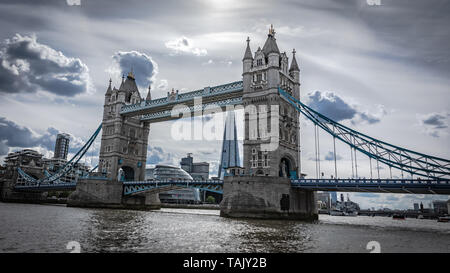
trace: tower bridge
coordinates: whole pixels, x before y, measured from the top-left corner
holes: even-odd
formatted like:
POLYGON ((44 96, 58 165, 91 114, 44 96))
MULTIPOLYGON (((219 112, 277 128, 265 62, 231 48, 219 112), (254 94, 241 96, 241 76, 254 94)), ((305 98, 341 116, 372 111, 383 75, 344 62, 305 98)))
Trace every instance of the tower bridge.
POLYGON ((336 122, 302 103, 300 99, 300 70, 293 49, 291 63, 286 52, 279 52, 274 30, 271 26, 264 45, 252 53, 248 38, 243 60, 242 80, 183 93, 173 90, 162 98, 152 99, 150 87, 146 98, 142 98, 136 84, 133 73, 129 73, 118 89, 109 85, 105 94, 102 124, 81 150, 63 167, 61 172, 41 178, 33 178, 20 168, 16 172, 26 181, 26 185, 15 185, 15 191, 42 191, 61 188, 75 190, 68 199, 69 206, 159 208, 158 192, 179 187, 197 188, 222 193, 221 216, 236 217, 305 219, 317 219, 315 190, 423 194, 450 194, 450 160, 415 152, 368 136, 336 122), (180 113, 203 114, 203 110, 209 107, 218 107, 225 110, 234 105, 242 105, 244 109, 243 167, 227 164, 227 172, 221 180, 194 181, 145 181, 145 167, 150 124, 180 118, 180 113), (334 152, 335 173, 333 180, 320 177, 320 164, 317 164, 319 141, 316 133, 316 179, 306 179, 301 172, 300 126, 299 121, 300 114, 313 122, 315 132, 320 129, 332 135, 334 144, 337 140, 349 145, 356 172, 348 179, 339 178, 336 161, 336 148, 334 152), (71 183, 62 183, 58 180, 62 172, 67 172, 82 158, 102 128, 98 170, 71 183), (370 178, 360 178, 358 174, 357 153, 370 159, 370 178), (378 168, 381 163, 389 168, 390 178, 372 174, 372 160, 378 168), (392 168, 401 171, 402 178, 392 177, 392 168), (408 178, 403 178, 403 173, 408 174, 408 178))
POLYGON ((186 112, 193 114, 194 112, 201 111, 208 107, 217 106, 226 111, 226 105, 238 105, 242 104, 243 86, 242 80, 230 83, 211 87, 206 87, 200 90, 193 91, 179 94, 178 91, 167 92, 167 97, 150 100, 143 100, 139 103, 128 105, 123 105, 120 110, 119 114, 124 117, 139 116, 141 121, 152 123, 164 121, 179 118, 179 115, 173 116, 171 115, 174 107, 181 104, 190 109, 183 112, 186 112))

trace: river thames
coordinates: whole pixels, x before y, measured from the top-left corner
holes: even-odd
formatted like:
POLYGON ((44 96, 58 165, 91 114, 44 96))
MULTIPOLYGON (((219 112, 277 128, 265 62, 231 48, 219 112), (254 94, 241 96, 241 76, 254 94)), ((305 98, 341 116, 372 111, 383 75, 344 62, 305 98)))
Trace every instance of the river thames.
POLYGON ((219 217, 219 210, 172 209, 166 208, 156 211, 144 211, 72 208, 61 205, 47 205, 0 203, 0 252, 70 252, 66 247, 70 241, 80 242, 81 252, 236 252, 244 253, 249 252, 371 252, 366 249, 368 242, 377 241, 380 245, 380 252, 450 252, 450 223, 441 223, 434 220, 412 219, 396 220, 386 217, 369 217, 365 216, 351 217, 320 215, 317 222, 311 223, 296 221, 254 220, 231 219, 219 217))

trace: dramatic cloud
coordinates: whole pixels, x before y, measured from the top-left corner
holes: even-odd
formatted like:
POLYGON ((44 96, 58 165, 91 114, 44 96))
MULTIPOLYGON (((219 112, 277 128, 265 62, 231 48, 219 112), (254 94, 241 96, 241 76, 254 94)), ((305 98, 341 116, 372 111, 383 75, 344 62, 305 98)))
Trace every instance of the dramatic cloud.
POLYGON ((125 52, 120 51, 115 53, 112 57, 113 59, 113 64, 110 68, 110 72, 116 76, 121 74, 126 76, 132 69, 136 80, 137 85, 141 88, 145 89, 154 82, 156 74, 158 73, 158 66, 156 62, 147 54, 135 51, 125 52))
POLYGON ((0 155, 4 155, 8 153, 9 147, 14 147, 27 148, 39 146, 44 147, 51 150, 54 146, 55 137, 58 132, 55 128, 48 128, 46 134, 39 136, 29 128, 21 126, 3 117, 0 117, 0 155))
MULTIPOLYGON (((325 160, 330 161, 334 161, 334 153, 331 151, 329 151, 325 156, 325 160)), ((336 154, 336 160, 340 160, 343 158, 340 155, 336 154)))
POLYGON ((364 123, 373 124, 379 122, 382 116, 386 114, 384 107, 380 105, 377 106, 378 110, 375 114, 372 114, 367 111, 362 111, 358 110, 356 106, 351 105, 345 101, 339 96, 332 92, 324 92, 316 91, 314 92, 308 93, 308 97, 309 101, 308 105, 315 110, 337 122, 345 120, 351 120, 352 124, 360 123, 364 123))
POLYGON ((347 119, 352 119, 356 115, 357 111, 351 106, 338 96, 331 92, 324 92, 316 91, 308 94, 309 102, 309 106, 315 110, 328 117, 338 122, 347 119))
POLYGON ((448 128, 448 119, 450 116, 450 114, 446 113, 447 112, 439 113, 434 112, 428 114, 422 115, 418 114, 417 117, 418 120, 420 125, 424 127, 424 131, 428 134, 434 137, 440 137, 443 132, 448 128))
POLYGON ((352 120, 352 124, 364 123, 373 124, 379 122, 383 116, 387 114, 387 112, 384 107, 383 105, 377 105, 377 111, 373 113, 369 113, 368 111, 362 111, 357 113, 356 117, 352 120))
POLYGON ((177 166, 177 164, 174 164, 175 158, 172 154, 165 151, 160 147, 156 146, 155 147, 149 146, 147 152, 147 164, 155 165, 158 164, 165 164, 177 166))
MULTIPOLYGON (((53 151, 57 135, 60 131, 52 127, 47 128, 46 132, 42 135, 37 134, 32 129, 20 125, 3 117, 0 117, 0 155, 6 155, 10 148, 29 148, 40 147, 45 149, 48 151, 53 151)), ((70 141, 70 147, 69 152, 73 153, 79 150, 79 148, 83 146, 85 142, 81 139, 69 134, 71 138, 70 141)))
POLYGON ((66 57, 62 52, 57 51, 46 45, 38 43, 35 36, 23 36, 17 34, 11 39, 6 39, 0 46, 0 93, 12 93, 46 91, 58 95, 72 97, 78 94, 89 91, 89 79, 88 68, 80 59, 66 57))
POLYGON ((175 54, 185 53, 192 54, 196 56, 203 56, 207 55, 207 51, 206 49, 198 48, 193 47, 193 42, 189 39, 183 36, 173 40, 169 41, 165 43, 166 47, 173 50, 175 54))

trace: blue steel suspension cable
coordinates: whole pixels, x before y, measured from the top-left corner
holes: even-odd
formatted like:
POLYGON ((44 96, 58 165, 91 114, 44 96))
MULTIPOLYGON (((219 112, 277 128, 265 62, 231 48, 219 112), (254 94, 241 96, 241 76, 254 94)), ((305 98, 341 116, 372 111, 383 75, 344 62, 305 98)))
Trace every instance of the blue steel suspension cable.
POLYGON ((348 144, 353 148, 391 167, 406 171, 410 173, 425 176, 429 173, 431 177, 439 179, 438 175, 443 176, 450 176, 450 160, 427 155, 396 146, 376 139, 358 132, 336 122, 306 106, 297 99, 288 94, 280 88, 279 89, 280 94, 300 112, 324 130, 338 138, 340 140, 348 144), (425 169, 420 165, 426 162, 422 159, 425 158, 433 161, 434 163, 427 162, 427 166, 433 167, 430 169, 425 169), (388 154, 395 156, 399 156, 401 160, 394 161, 390 158, 388 159, 382 156, 388 154), (344 133, 335 133, 329 128, 327 124, 328 124, 338 129, 344 133), (376 149, 380 148, 382 153, 373 154, 371 144, 376 149), (409 165, 404 164, 402 158, 406 158, 411 161, 409 165), (353 139, 361 141, 358 145, 353 144, 353 139), (413 154, 420 157, 415 158, 407 153, 413 154), (364 150, 363 146, 368 147, 369 151, 364 150), (417 166, 412 166, 412 162, 413 160, 417 166), (436 162, 441 160, 443 163, 436 162), (347 137, 351 137, 350 141, 347 137))
MULTIPOLYGON (((393 145, 371 137, 354 130, 334 121, 331 119, 317 112, 304 104, 290 95, 280 88, 279 89, 280 93, 287 99, 289 103, 293 104, 299 112, 303 114, 317 125, 326 131, 333 135, 336 135, 326 127, 324 125, 320 120, 321 119, 334 126, 341 129, 345 129, 349 133, 354 133, 350 136, 353 138, 359 138, 363 139, 363 137, 373 140, 369 143, 381 148, 398 155, 406 157, 411 159, 412 158, 400 152, 409 152, 421 156, 443 161, 450 163, 450 159, 449 160, 428 155, 423 154, 403 148, 393 145), (399 152, 395 150, 388 150, 379 144, 384 144, 391 147, 395 148, 401 151, 399 152), (301 107, 301 108, 296 105, 298 103, 301 107), (304 110, 300 109, 304 107, 304 110)), ((338 137, 341 141, 345 142, 351 146, 357 148, 350 140, 345 140, 339 137, 338 137)), ((450 170, 450 164, 444 166, 433 164, 429 164, 435 167, 441 167, 450 170)), ((425 161, 418 159, 419 162, 425 163, 425 161)), ((364 153, 364 151, 359 148, 357 149, 364 153)), ((405 164, 399 164, 403 166, 408 166, 405 164)))
POLYGON ((46 183, 53 182, 58 179, 72 169, 74 165, 78 163, 87 151, 91 145, 93 141, 98 135, 101 129, 102 125, 100 124, 96 131, 94 133, 80 150, 63 166, 59 172, 55 173, 51 176, 43 178, 38 180, 33 178, 27 174, 22 170, 18 167, 18 171, 21 176, 25 177, 32 182, 34 182, 33 181, 39 185, 41 183, 46 183))

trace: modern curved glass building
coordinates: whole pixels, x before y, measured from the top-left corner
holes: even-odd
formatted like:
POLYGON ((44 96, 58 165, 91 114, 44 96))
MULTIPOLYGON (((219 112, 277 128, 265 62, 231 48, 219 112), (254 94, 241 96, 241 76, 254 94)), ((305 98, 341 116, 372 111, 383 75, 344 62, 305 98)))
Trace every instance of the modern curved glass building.
POLYGON ((184 170, 178 167, 167 165, 156 165, 156 166, 153 170, 153 178, 156 180, 188 180, 192 181, 193 179, 190 174, 189 174, 184 170))
MULTIPOLYGON (((146 180, 187 180, 192 181, 193 179, 186 171, 178 167, 167 165, 156 165, 155 168, 146 169, 146 180)), ((200 193, 199 189, 185 188, 187 189, 182 189, 172 190, 165 192, 159 194, 160 201, 164 203, 198 203, 202 200, 200 198, 200 193)))

